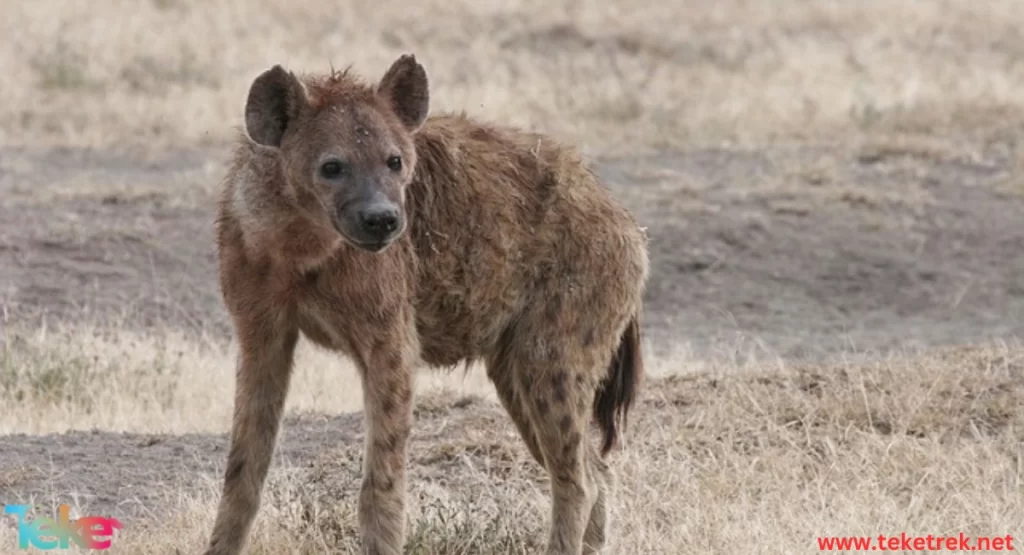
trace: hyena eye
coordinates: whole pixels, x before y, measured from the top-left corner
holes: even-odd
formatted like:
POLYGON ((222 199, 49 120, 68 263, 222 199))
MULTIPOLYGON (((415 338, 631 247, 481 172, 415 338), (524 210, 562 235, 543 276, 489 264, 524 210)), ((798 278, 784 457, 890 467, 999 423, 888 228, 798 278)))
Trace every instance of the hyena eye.
POLYGON ((347 169, 343 163, 336 161, 329 161, 322 164, 320 168, 320 172, 322 176, 329 179, 332 178, 336 178, 344 174, 347 169))
POLYGON ((390 169, 396 172, 402 170, 402 160, 400 156, 392 156, 387 159, 387 164, 390 169))

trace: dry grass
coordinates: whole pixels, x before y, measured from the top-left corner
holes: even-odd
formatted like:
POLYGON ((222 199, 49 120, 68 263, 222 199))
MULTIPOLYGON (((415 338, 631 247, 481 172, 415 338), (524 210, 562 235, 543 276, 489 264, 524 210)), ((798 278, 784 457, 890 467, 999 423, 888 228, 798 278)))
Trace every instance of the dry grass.
POLYGON ((462 109, 487 118, 546 130, 605 152, 724 140, 757 141, 780 138, 833 138, 879 132, 941 135, 1018 124, 1024 111, 1021 26, 1024 22, 1024 5, 1016 0, 892 2, 881 0, 850 2, 803 0, 632 3, 621 0, 590 2, 430 0, 413 4, 391 0, 334 2, 273 0, 204 2, 196 0, 50 0, 35 2, 0 1, 0 27, 9 47, 0 50, 4 102, 0 104, 0 142, 17 143, 191 145, 223 142, 239 122, 247 86, 259 71, 279 62, 301 71, 325 71, 333 62, 377 77, 400 52, 414 51, 429 69, 435 110, 462 109))
MULTIPOLYGON (((626 449, 614 455, 619 474, 620 498, 615 508, 619 553, 814 553, 817 536, 927 534, 1024 537, 1024 351, 1019 346, 991 345, 983 347, 941 350, 926 355, 893 357, 879 362, 818 367, 716 367, 649 382, 630 428, 626 449)), ((540 548, 547 516, 546 479, 525 452, 505 414, 492 401, 462 402, 459 409, 432 396, 420 412, 411 456, 410 554, 535 553, 540 548)), ((268 493, 254 536, 254 554, 356 552, 354 509, 358 490, 360 444, 324 450, 310 469, 303 461, 273 470, 268 493)), ((198 494, 167 491, 167 507, 175 511, 167 521, 129 523, 111 553, 178 553, 199 551, 213 516, 218 482, 209 476, 198 494)), ((198 397, 184 409, 203 410, 207 400, 198 397)), ((0 530, 0 544, 12 540, 10 531, 0 530)))
MULTIPOLYGON (((0 425, 0 434, 21 433, 42 434, 95 429, 134 432, 170 433, 221 432, 230 429, 234 383, 234 355, 236 346, 213 340, 198 340, 175 330, 141 334, 130 329, 75 328, 55 331, 10 332, 0 338, 0 405, 5 406, 0 425)), ((362 410, 362 399, 354 366, 345 358, 302 342, 297 354, 295 375, 286 410, 294 412, 333 413, 362 410)), ((486 377, 477 369, 464 378, 461 371, 451 377, 443 374, 422 374, 418 382, 419 391, 425 394, 440 388, 466 394, 492 395, 486 377)))

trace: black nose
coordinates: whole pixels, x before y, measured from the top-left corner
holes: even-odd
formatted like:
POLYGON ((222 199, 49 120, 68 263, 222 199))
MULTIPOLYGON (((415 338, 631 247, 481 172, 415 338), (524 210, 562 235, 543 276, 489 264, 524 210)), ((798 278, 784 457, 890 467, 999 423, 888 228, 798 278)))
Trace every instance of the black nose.
POLYGON ((400 221, 398 211, 392 208, 376 208, 359 212, 360 223, 364 231, 381 239, 385 238, 398 229, 400 221))

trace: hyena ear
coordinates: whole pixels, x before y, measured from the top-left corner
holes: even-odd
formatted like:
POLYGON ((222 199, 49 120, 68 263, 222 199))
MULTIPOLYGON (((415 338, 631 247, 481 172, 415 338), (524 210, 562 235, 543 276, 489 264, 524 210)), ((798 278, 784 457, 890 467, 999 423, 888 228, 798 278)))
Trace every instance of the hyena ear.
POLYGON ((382 78, 377 88, 377 94, 387 101, 400 120, 409 132, 414 132, 420 127, 427 117, 429 110, 429 96, 427 75, 422 65, 417 62, 413 54, 406 54, 401 56, 395 61, 382 78))
POLYGON ((305 90, 295 75, 276 64, 256 78, 250 88, 245 109, 245 119, 246 129, 251 139, 264 146, 279 147, 285 131, 299 115, 307 102, 305 90))

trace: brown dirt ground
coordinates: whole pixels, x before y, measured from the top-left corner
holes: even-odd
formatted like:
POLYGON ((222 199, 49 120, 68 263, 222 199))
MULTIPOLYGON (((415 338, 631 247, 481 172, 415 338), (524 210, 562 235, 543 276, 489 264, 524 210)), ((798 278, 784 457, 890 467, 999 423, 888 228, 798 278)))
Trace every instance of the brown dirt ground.
MULTIPOLYGON (((646 302, 645 330, 655 346, 682 345, 701 355, 723 355, 745 341, 787 358, 820 358, 838 350, 874 350, 968 342, 984 338, 1020 336, 1024 330, 1024 259, 1019 255, 1024 239, 1024 195, 1005 187, 1009 159, 998 147, 970 155, 884 144, 853 149, 792 147, 769 151, 701 150, 595 163, 600 173, 649 230, 652 267, 646 302)), ((230 333, 217 290, 212 237, 213 195, 225 153, 175 152, 157 156, 69 149, 47 150, 5 148, 0 153, 0 307, 8 323, 67 320, 168 326, 230 333)))
MULTIPOLYGON (((791 359, 820 359, 841 351, 874 351, 1024 336, 1024 224, 1024 196, 1006 185, 1012 161, 997 144, 975 149, 949 150, 875 144, 855 148, 777 147, 769 151, 709 149, 596 163, 600 173, 649 230, 653 268, 646 300, 645 332, 657 349, 684 346, 701 355, 742 356, 743 344, 791 359)), ((0 148, 0 305, 5 322, 17 325, 60 320, 175 327, 226 334, 230 331, 217 293, 212 240, 212 195, 225 152, 173 151, 154 156, 100 150, 0 148)), ((78 492, 89 510, 139 515, 158 507, 156 483, 196 487, 195 470, 217 477, 224 459, 224 436, 147 436, 93 432, 40 437, 0 436, 0 497, 4 502, 56 492, 78 492)), ((279 457, 301 462, 331 445, 361 446, 361 419, 356 415, 291 419, 279 457)), ((499 419, 501 433, 514 433, 492 406, 474 417, 499 419)), ((438 472, 438 465, 418 465, 417 473, 438 472)), ((416 441, 431 442, 425 430, 416 441)))

